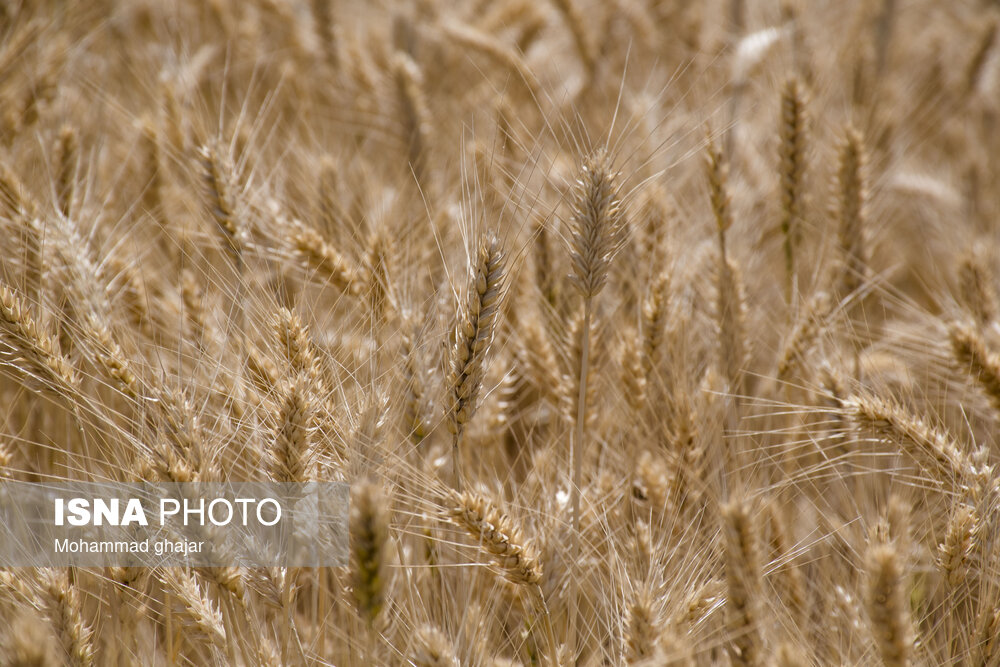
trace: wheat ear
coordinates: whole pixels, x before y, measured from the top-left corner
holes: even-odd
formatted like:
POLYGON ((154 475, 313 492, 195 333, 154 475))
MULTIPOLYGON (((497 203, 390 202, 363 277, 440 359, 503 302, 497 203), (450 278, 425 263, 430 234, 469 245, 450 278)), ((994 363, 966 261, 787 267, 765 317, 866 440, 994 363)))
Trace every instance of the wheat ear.
POLYGON ((385 495, 378 483, 368 480, 352 488, 350 508, 350 537, 353 568, 352 573, 353 595, 360 615, 369 627, 373 627, 379 619, 385 603, 388 563, 389 516, 385 495))
POLYGON ((7 285, 0 283, 0 344, 0 363, 11 366, 30 378, 40 381, 43 386, 57 394, 71 397, 77 395, 80 381, 70 361, 62 355, 54 339, 41 329, 36 323, 23 299, 7 285))
POLYGON ((938 564, 948 583, 953 590, 958 589, 965 580, 969 572, 970 561, 975 550, 979 521, 976 510, 963 502, 958 502, 953 510, 946 529, 945 539, 938 547, 938 564))
POLYGON ((315 230, 304 225, 299 225, 293 234, 293 244, 296 251, 303 263, 325 280, 341 291, 356 295, 360 293, 363 282, 357 269, 353 266, 330 244, 315 230))
POLYGON ((862 285, 867 269, 866 210, 867 192, 865 176, 866 158, 863 140, 859 132, 853 128, 848 128, 840 151, 837 177, 838 189, 838 234, 841 257, 841 265, 840 288, 845 295, 853 293, 862 285))
POLYGON ((312 467, 315 450, 313 442, 315 429, 316 409, 311 391, 312 383, 307 374, 300 373, 283 386, 284 395, 278 415, 277 427, 271 453, 271 478, 279 482, 307 482, 312 476, 312 467))
POLYGON ((54 149, 55 176, 56 198, 59 210, 64 216, 69 217, 72 211, 75 198, 76 177, 78 158, 79 140, 75 129, 71 126, 66 125, 61 128, 54 149))
POLYGON ((743 371, 747 360, 746 343, 746 305, 743 285, 739 268, 727 253, 726 236, 733 223, 730 196, 727 185, 728 167, 719 148, 710 140, 708 144, 707 167, 710 190, 710 200, 715 219, 719 250, 719 263, 716 275, 716 315, 719 337, 719 367, 729 384, 730 391, 739 397, 743 392, 743 371))
POLYGON ((899 406, 867 393, 858 393, 844 400, 843 411, 862 430, 870 430, 876 437, 899 445, 919 464, 934 473, 941 479, 956 481, 961 480, 973 473, 973 467, 968 458, 948 436, 930 427, 917 417, 899 406))
POLYGON ((391 65, 407 144, 407 154, 409 165, 416 177, 418 184, 424 185, 424 167, 426 155, 431 143, 431 117, 424 91, 423 74, 418 64, 405 52, 397 52, 393 57, 391 65))
POLYGON ((448 403, 446 407, 447 426, 453 435, 453 464, 456 484, 460 487, 462 474, 460 444, 464 428, 474 415, 485 370, 487 355, 492 342, 505 280, 505 260, 499 240, 494 233, 489 232, 481 240, 473 264, 466 299, 459 312, 454 345, 451 352, 448 403))
POLYGON ((954 323, 949 328, 949 336, 954 356, 961 366, 972 375, 990 400, 995 410, 1000 411, 1000 357, 989 349, 986 342, 975 328, 961 323, 954 323))
POLYGON ((868 579, 865 599, 873 635, 883 664, 887 667, 904 667, 910 664, 913 640, 903 576, 901 556, 891 543, 874 546, 869 552, 867 561, 868 579))
MULTIPOLYGON (((544 606, 540 585, 544 572, 533 543, 523 537, 517 525, 507 516, 497 511, 490 503, 480 496, 469 492, 458 493, 452 492, 449 501, 448 515, 453 522, 464 530, 477 542, 478 546, 492 556, 499 570, 507 580, 514 584, 528 587, 540 605, 544 606)), ((548 611, 543 608, 541 618, 553 658, 555 658, 558 648, 548 611)))
POLYGON ((980 326, 989 326, 997 317, 1000 312, 1000 299, 994 286, 993 273, 981 247, 976 247, 971 249, 961 260, 958 273, 959 295, 963 306, 980 326))
POLYGON ((625 649, 626 665, 646 664, 656 653, 661 637, 660 623, 654 608, 654 595, 646 588, 641 588, 636 594, 628 608, 628 617, 626 629, 626 644, 625 649))
POLYGON ((411 660, 416 667, 459 667, 459 663, 451 643, 441 630, 431 625, 425 625, 417 630, 415 638, 416 645, 411 660))
POLYGON ((782 231, 786 274, 785 293, 787 305, 791 305, 793 301, 795 280, 795 246, 800 218, 802 214, 803 180, 805 164, 805 107, 801 86, 796 78, 790 78, 783 88, 781 99, 780 145, 779 152, 780 163, 779 168, 782 210, 780 226, 782 231))
POLYGON ((196 578, 182 568, 176 567, 167 567, 160 570, 160 579, 173 595, 177 597, 183 605, 184 614, 181 618, 185 621, 185 636, 190 640, 200 640, 207 641, 214 651, 221 652, 225 651, 226 641, 226 634, 223 624, 223 618, 217 604, 207 596, 196 578))
POLYGON ((59 642, 69 663, 75 667, 89 667, 94 664, 95 653, 92 641, 92 629, 83 621, 81 604, 76 586, 70 582, 67 571, 47 568, 41 571, 39 575, 45 614, 52 625, 59 642))
POLYGON ((334 20, 334 2, 330 0, 311 0, 310 7, 315 33, 327 63, 332 70, 336 71, 339 66, 339 58, 334 20))
POLYGON ((731 634, 730 657, 733 663, 750 667, 764 664, 763 641, 760 625, 763 619, 760 608, 761 567, 759 551, 757 528, 752 521, 747 503, 732 500, 721 508, 723 524, 727 591, 726 608, 727 623, 731 634))
POLYGON ((216 224, 227 249, 237 267, 241 267, 243 259, 243 231, 237 216, 235 195, 233 191, 235 186, 231 164, 220 155, 217 146, 208 143, 200 149, 199 156, 205 189, 211 215, 216 224))
MULTIPOLYGON (((617 183, 618 174, 612 170, 610 157, 604 149, 599 149, 585 159, 573 193, 573 207, 570 228, 571 261, 573 268, 571 281, 584 299, 584 308, 581 332, 579 367, 574 435, 572 449, 573 484, 571 488, 571 505, 573 513, 573 533, 570 546, 570 558, 574 563, 579 558, 580 506, 583 454, 585 445, 588 385, 590 366, 590 334, 594 298, 601 292, 606 283, 611 263, 623 245, 627 230, 617 183)), ((575 632, 577 620, 576 595, 574 590, 571 617, 569 651, 577 651, 575 632)))

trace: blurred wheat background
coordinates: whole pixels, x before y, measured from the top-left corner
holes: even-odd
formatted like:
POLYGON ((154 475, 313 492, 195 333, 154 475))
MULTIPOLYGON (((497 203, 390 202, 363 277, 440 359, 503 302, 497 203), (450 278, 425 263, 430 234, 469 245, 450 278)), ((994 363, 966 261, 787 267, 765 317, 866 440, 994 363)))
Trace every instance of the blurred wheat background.
POLYGON ((999 665, 1000 661, 1000 439, 1000 300, 997 295, 1000 71, 996 4, 976 1, 400 0, 4 0, 0 16, 0 477, 15 480, 341 480, 351 482, 351 565, 344 568, 0 569, 0 662, 5 665, 999 665))

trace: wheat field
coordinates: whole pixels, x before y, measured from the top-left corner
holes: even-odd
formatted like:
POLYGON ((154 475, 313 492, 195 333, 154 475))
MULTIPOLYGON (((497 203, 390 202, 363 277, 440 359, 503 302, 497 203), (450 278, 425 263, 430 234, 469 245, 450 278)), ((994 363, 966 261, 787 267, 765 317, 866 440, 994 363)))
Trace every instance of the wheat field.
POLYGON ((470 665, 1000 665, 1000 298, 998 294, 1000 187, 1000 9, 988 1, 632 0, 4 0, 0 16, 0 479, 22 481, 342 481, 351 484, 349 566, 319 568, 0 568, 0 662, 4 665, 470 665))

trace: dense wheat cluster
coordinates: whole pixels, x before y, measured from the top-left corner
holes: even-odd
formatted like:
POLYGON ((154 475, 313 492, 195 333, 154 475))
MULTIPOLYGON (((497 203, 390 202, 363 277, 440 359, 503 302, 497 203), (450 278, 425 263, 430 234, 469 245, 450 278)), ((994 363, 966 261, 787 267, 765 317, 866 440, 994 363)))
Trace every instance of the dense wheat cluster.
POLYGON ((340 568, 69 568, 0 570, 0 663, 7 665, 1000 665, 1000 302, 997 271, 1000 204, 1000 13, 993 2, 962 1, 406 0, 5 0, 0 8, 0 477, 7 480, 344 481, 351 483, 350 564, 340 568))

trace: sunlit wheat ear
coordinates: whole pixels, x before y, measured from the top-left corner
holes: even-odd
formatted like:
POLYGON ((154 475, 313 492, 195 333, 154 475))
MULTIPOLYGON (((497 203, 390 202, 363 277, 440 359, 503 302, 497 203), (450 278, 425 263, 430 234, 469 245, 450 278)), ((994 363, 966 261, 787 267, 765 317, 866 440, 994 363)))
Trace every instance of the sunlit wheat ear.
POLYGON ((969 575, 970 561, 975 550, 975 542, 980 525, 975 509, 964 503, 960 502, 954 507, 947 526, 944 541, 938 545, 938 565, 952 589, 957 591, 969 575))
POLYGON ((245 569, 232 566, 225 566, 221 567, 201 567, 194 570, 207 581, 218 587, 219 591, 231 596, 234 601, 240 604, 244 604, 246 600, 246 584, 245 569))
POLYGON ((304 482, 313 478, 313 460, 315 453, 314 439, 316 426, 315 422, 317 409, 310 389, 313 384, 308 375, 301 373, 284 384, 282 401, 277 417, 277 427, 271 451, 271 478, 279 482, 304 482))
POLYGON ((868 266, 867 211, 866 152, 861 134, 853 128, 847 128, 840 150, 837 177, 837 196, 836 209, 840 258, 839 288, 843 294, 851 294, 858 290, 865 278, 868 266))
POLYGON ((904 581, 903 561, 895 546, 888 544, 881 544, 871 548, 867 556, 867 581, 865 593, 865 602, 869 618, 870 628, 883 664, 887 667, 904 667, 911 664, 913 648, 913 632, 904 581))
POLYGON ((452 645, 446 636, 436 627, 426 624, 417 630, 414 641, 415 645, 410 659, 416 667, 459 667, 459 663, 452 645))
MULTIPOLYGON (((570 502, 573 519, 573 531, 569 548, 571 561, 578 559, 580 534, 580 500, 583 477, 582 471, 588 415, 587 404, 591 360, 590 356, 593 301, 606 284, 611 263, 623 245, 627 234, 627 227, 617 181, 618 175, 612 168, 610 155, 602 148, 585 158, 572 194, 572 211, 569 227, 571 260, 573 271, 569 279, 583 298, 583 315, 579 325, 579 356, 571 361, 576 376, 575 427, 571 454, 573 477, 570 502)), ((578 581, 574 579, 572 590, 571 615, 568 649, 575 656, 577 649, 576 641, 578 581)))
POLYGON ((52 626, 67 663, 76 667, 88 667, 95 664, 95 651, 92 641, 93 632, 90 626, 84 621, 79 593, 75 585, 69 581, 67 571, 47 568, 40 571, 39 576, 41 587, 41 601, 44 612, 52 626))
POLYGON ((987 343, 979 333, 972 327, 958 321, 949 326, 949 336, 953 353, 962 370, 967 371, 978 384, 981 389, 991 402, 995 410, 1000 411, 1000 356, 988 348, 987 343))
POLYGON ((627 225, 623 211, 618 182, 619 174, 613 170, 610 157, 604 149, 599 149, 584 160, 581 171, 572 193, 572 216, 570 222, 570 243, 573 271, 570 280, 585 299, 591 299, 598 295, 605 286, 611 263, 623 244, 627 233, 627 225))
POLYGON ((954 483, 968 478, 974 471, 968 456, 946 435, 927 425, 920 419, 900 406, 867 393, 856 393, 844 401, 843 412, 858 427, 862 435, 872 434, 877 438, 897 445, 920 465, 936 476, 939 480, 954 483))
POLYGON ((505 578, 515 584, 530 586, 538 585, 542 578, 542 566, 531 542, 523 538, 516 525, 505 515, 497 511, 484 498, 468 492, 458 494, 453 494, 450 498, 449 515, 453 522, 462 528, 477 542, 479 547, 484 550, 494 558, 496 565, 505 578))
POLYGON ((144 393, 130 359, 126 355, 105 324, 95 316, 91 315, 85 321, 83 330, 84 338, 88 340, 99 365, 117 389, 130 398, 136 400, 142 398, 144 393))
POLYGON ((726 607, 727 624, 730 635, 730 657, 734 664, 751 666, 764 664, 765 658, 761 625, 764 619, 760 603, 761 589, 761 568, 758 531, 752 520, 748 503, 739 501, 732 501, 721 508, 723 527, 727 592, 726 607))
POLYGON ((460 483, 462 471, 460 456, 460 440, 465 427, 475 413, 485 370, 486 360, 493 339, 500 302, 505 286, 505 259, 498 237, 489 231, 481 240, 470 268, 471 273, 465 301, 459 308, 454 347, 451 351, 446 412, 447 425, 454 437, 453 451, 456 482, 460 483))
POLYGON ((795 77, 786 82, 781 94, 781 116, 779 132, 780 140, 779 154, 780 162, 779 169, 781 196, 781 215, 780 226, 783 237, 786 276, 785 287, 786 302, 791 305, 795 280, 795 248, 799 232, 800 221, 803 211, 803 182, 806 158, 805 151, 805 103, 801 85, 795 77))
MULTIPOLYGON (((573 450, 574 468, 574 494, 578 494, 582 479, 577 470, 582 461, 584 426, 587 419, 586 401, 590 369, 590 339, 594 298, 602 291, 606 283, 610 266, 625 241, 627 225, 623 211, 617 173, 612 170, 610 158, 604 149, 599 149, 584 160, 581 171, 572 193, 572 212, 569 226, 571 261, 573 269, 570 280, 584 300, 583 318, 579 325, 579 343, 573 341, 579 352, 579 360, 572 360, 573 364, 579 364, 579 371, 576 375, 576 419, 577 427, 573 450)), ((574 513, 578 514, 578 497, 574 495, 574 513)))
POLYGON ((42 387, 59 395, 72 397, 77 395, 80 380, 72 364, 60 351, 55 340, 36 323, 23 299, 7 285, 0 284, 0 342, 4 343, 0 350, 0 360, 8 373, 12 371, 28 380, 40 383, 42 387))
POLYGON ((217 652, 215 657, 220 659, 225 648, 226 638, 222 615, 217 604, 204 592, 196 577, 178 567, 163 568, 159 576, 162 582, 180 602, 182 606, 181 620, 185 631, 185 640, 191 642, 205 642, 217 652))
POLYGON ((360 616, 369 627, 374 627, 379 621, 385 603, 388 575, 389 510, 385 495, 377 482, 368 480, 352 486, 350 509, 350 545, 352 560, 351 580, 354 600, 360 616))
POLYGON ((296 313, 288 309, 282 308, 278 312, 275 322, 275 329, 277 336, 277 341, 284 356, 292 375, 305 375, 312 383, 320 383, 322 379, 322 372, 316 350, 311 340, 309 330, 296 313))
POLYGON ((655 597, 650 591, 640 588, 628 608, 628 616, 626 630, 626 642, 625 651, 627 664, 643 664, 657 653, 662 634, 661 621, 655 608, 655 597))

